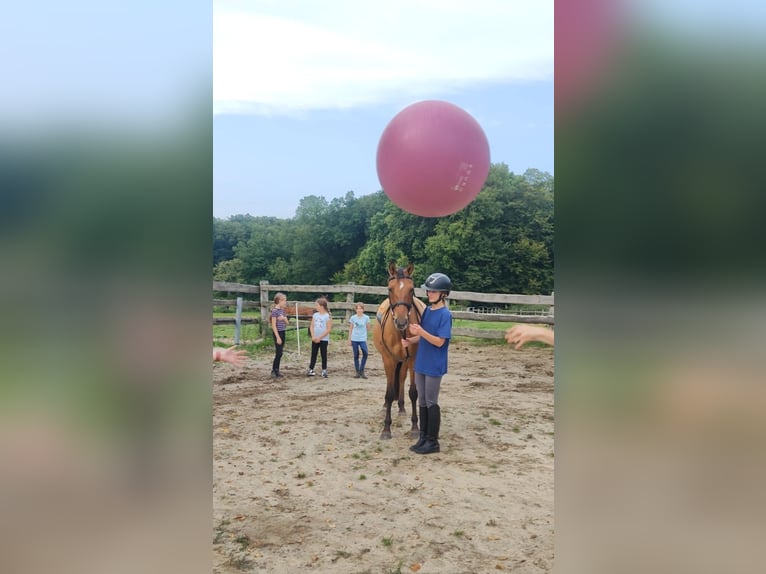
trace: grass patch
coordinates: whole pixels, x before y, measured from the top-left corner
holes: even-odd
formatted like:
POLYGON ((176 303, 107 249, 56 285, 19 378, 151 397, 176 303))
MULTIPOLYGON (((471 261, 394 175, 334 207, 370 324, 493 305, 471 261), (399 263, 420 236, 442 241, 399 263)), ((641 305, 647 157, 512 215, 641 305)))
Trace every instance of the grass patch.
POLYGON ((246 535, 241 535, 235 539, 235 543, 239 544, 240 546, 240 550, 244 551, 245 550, 247 549, 251 542, 250 538, 246 535))
POLYGON ((245 556, 235 556, 230 553, 227 563, 231 566, 238 570, 244 571, 249 570, 252 565, 252 561, 245 556))
POLYGON ((456 530, 452 533, 454 537, 460 538, 464 535, 464 531, 462 530, 456 530))
POLYGON ((501 422, 496 419, 492 418, 490 418, 489 421, 490 424, 496 426, 501 426, 501 422))
POLYGON ((387 538, 383 538, 382 541, 383 546, 387 547, 391 547, 393 543, 393 537, 385 537, 387 538))
POLYGON ((367 479, 366 475, 362 474, 359 475, 359 480, 365 480, 367 479))
POLYGON ((332 560, 332 563, 336 561, 340 558, 346 559, 351 558, 352 554, 346 551, 340 550, 336 550, 335 552, 335 556, 332 560))
POLYGON ((362 451, 358 453, 353 453, 352 458, 359 460, 368 460, 372 457, 371 456, 366 450, 362 450, 362 451))
POLYGON ((230 520, 222 520, 219 524, 215 529, 215 535, 213 540, 213 544, 220 544, 223 536, 226 531, 226 527, 230 524, 230 520))
POLYGON ((514 426, 512 429, 512 430, 514 433, 518 433, 520 432, 520 428, 518 426, 514 426))

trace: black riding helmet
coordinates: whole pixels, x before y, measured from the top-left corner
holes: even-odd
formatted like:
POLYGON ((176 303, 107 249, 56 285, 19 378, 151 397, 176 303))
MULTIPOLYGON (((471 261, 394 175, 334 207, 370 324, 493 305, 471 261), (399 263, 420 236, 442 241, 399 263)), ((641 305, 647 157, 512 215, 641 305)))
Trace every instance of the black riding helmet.
POLYGON ((422 289, 429 291, 435 291, 444 293, 448 296, 452 288, 452 283, 449 277, 442 273, 432 273, 426 280, 422 287, 422 289))

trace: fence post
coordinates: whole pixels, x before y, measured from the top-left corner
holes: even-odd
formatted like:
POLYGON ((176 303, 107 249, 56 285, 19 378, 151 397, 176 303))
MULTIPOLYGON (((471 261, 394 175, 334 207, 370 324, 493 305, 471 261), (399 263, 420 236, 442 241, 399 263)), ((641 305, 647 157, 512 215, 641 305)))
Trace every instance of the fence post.
POLYGON ((267 281, 259 281, 260 295, 260 304, 261 318, 260 327, 261 335, 264 336, 264 325, 268 324, 270 311, 269 306, 270 300, 268 287, 270 283, 267 281))
MULTIPOLYGON (((350 289, 346 296, 346 303, 354 303, 354 289, 355 283, 351 282, 353 283, 349 283, 350 289)), ((347 326, 351 317, 355 312, 353 309, 347 309, 345 316, 345 323, 347 326)))
POLYGON ((240 342, 241 323, 242 315, 243 300, 242 296, 238 296, 236 300, 236 314, 235 323, 234 344, 239 346, 240 342))
MULTIPOLYGON (((552 318, 554 315, 554 305, 551 305, 549 308, 549 314, 552 318)), ((555 291, 552 291, 551 294, 552 297, 554 297, 555 291)), ((555 304, 555 300, 554 298, 554 302, 555 304)))
POLYGON ((296 332, 297 346, 298 356, 300 357, 301 353, 300 348, 300 334, 299 315, 298 317, 299 311, 299 305, 296 300, 295 305, 296 332))

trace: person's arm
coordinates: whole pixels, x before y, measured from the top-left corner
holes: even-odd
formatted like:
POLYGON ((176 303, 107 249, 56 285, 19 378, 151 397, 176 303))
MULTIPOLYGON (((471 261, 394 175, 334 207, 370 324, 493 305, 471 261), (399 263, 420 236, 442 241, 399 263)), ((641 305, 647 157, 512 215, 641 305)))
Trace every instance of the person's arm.
MULTIPOLYGON (((417 341, 411 340, 412 343, 419 341, 421 337, 422 338, 426 339, 428 342, 437 347, 442 347, 447 339, 431 334, 424 330, 420 324, 410 324, 410 330, 413 334, 417 336, 417 341)), ((415 340, 415 337, 410 338, 415 340)))
POLYGON ((277 323, 279 320, 279 316, 272 316, 271 319, 271 325, 275 338, 277 344, 282 344, 282 342, 281 338, 279 334, 279 331, 277 323))
POLYGON ((348 340, 350 346, 352 343, 352 333, 354 326, 353 320, 349 320, 348 322, 349 326, 348 333, 348 340))
POLYGON ((554 339, 555 335, 553 330, 543 327, 525 324, 518 324, 507 330, 505 336, 506 341, 510 344, 515 344, 515 349, 519 349, 528 342, 535 341, 544 343, 549 345, 554 346, 554 339))
POLYGON ((236 345, 225 349, 213 347, 213 362, 227 362, 237 367, 242 367, 245 363, 248 354, 246 350, 237 350, 236 345))
POLYGON ((332 317, 330 316, 327 321, 327 327, 325 331, 318 339, 322 339, 330 334, 332 327, 332 317))

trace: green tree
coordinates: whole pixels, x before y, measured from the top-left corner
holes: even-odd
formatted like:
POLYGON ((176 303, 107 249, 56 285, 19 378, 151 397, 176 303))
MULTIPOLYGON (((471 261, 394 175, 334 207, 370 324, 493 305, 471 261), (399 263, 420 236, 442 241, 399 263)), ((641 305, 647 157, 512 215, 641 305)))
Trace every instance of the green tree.
POLYGON ((217 265, 221 261, 233 259, 235 247, 241 242, 246 242, 250 237, 253 228, 256 223, 257 219, 249 214, 245 215, 235 215, 225 219, 213 218, 213 266, 217 265))
POLYGON ((216 281, 221 281, 237 283, 241 283, 245 282, 242 261, 237 258, 220 261, 217 265, 214 266, 213 273, 213 279, 216 281))
POLYGON ((382 191, 357 198, 352 192, 328 202, 325 198, 314 195, 304 196, 294 218, 286 220, 269 217, 235 216, 226 221, 215 220, 214 249, 218 248, 215 275, 216 279, 252 283, 265 279, 273 283, 322 284, 352 282, 369 285, 382 285, 385 281, 390 260, 403 265, 410 261, 415 264, 414 280, 419 284, 433 271, 446 272, 453 280, 456 290, 471 291, 524 293, 548 293, 553 290, 554 180, 550 174, 531 168, 521 175, 511 173, 506 164, 493 164, 483 188, 474 201, 462 210, 445 218, 428 218, 412 215, 395 206, 382 191))
POLYGON ((552 291, 553 285, 553 177, 533 169, 521 176, 511 173, 505 164, 496 164, 491 167, 485 186, 474 201, 458 213, 440 219, 426 243, 425 263, 431 268, 449 274, 458 290, 522 293, 538 293, 552 291))
POLYGON ((269 268, 278 258, 289 259, 289 251, 283 240, 285 236, 284 230, 289 224, 288 220, 283 220, 273 217, 256 217, 254 221, 250 236, 248 240, 237 245, 234 250, 236 257, 241 263, 243 281, 255 284, 264 279, 269 279, 269 268))

